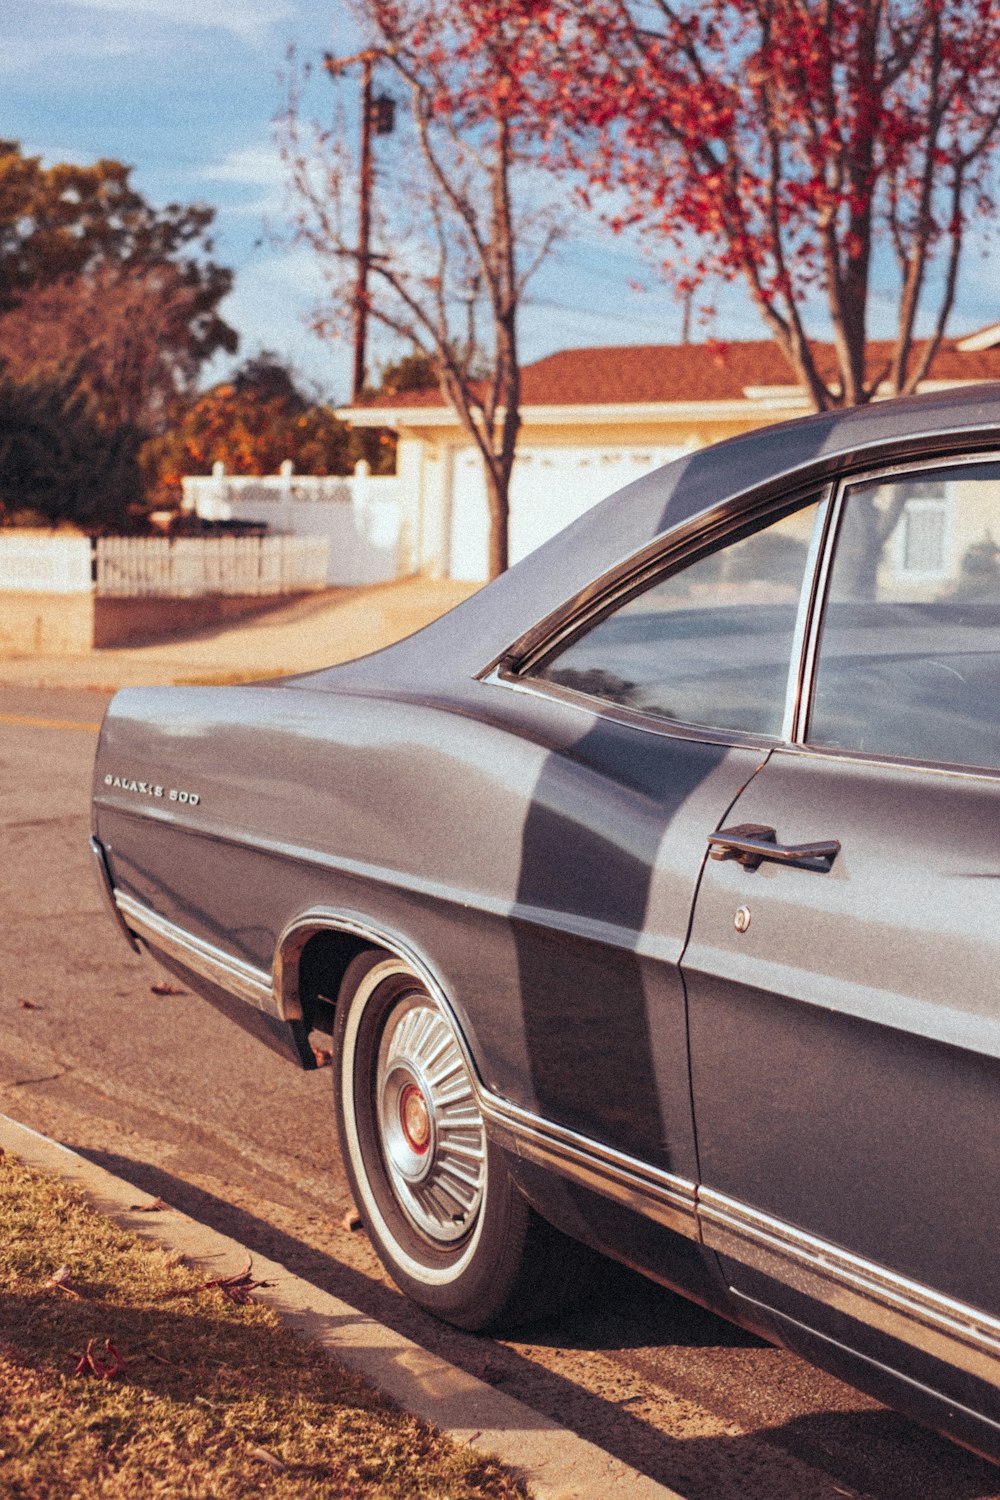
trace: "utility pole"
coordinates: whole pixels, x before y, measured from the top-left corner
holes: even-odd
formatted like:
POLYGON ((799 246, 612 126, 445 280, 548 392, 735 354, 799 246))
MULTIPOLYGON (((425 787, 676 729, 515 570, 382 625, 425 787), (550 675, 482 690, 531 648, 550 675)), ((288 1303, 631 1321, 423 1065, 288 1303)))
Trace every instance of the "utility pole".
POLYGON ((385 135, 393 132, 395 102, 390 96, 373 94, 373 66, 381 53, 376 49, 369 49, 341 60, 326 53, 323 64, 332 77, 338 77, 349 67, 361 64, 362 71, 360 137, 359 210, 357 257, 357 276, 353 301, 354 313, 352 390, 351 400, 354 405, 360 400, 365 386, 368 310, 368 277, 370 264, 371 204, 374 177, 372 134, 385 135))

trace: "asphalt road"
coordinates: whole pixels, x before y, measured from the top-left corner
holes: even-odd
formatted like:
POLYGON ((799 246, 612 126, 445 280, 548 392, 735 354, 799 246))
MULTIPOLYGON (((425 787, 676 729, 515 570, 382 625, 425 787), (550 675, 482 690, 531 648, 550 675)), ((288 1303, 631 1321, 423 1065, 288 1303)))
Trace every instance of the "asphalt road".
POLYGON ((0 934, 0 1108, 318 1283, 561 1421, 693 1500, 825 1500, 838 1495, 890 1500, 1000 1500, 1000 1472, 785 1353, 771 1348, 630 1273, 614 1267, 580 1312, 529 1330, 524 1340, 499 1343, 444 1329, 407 1303, 387 1282, 363 1234, 345 1225, 351 1205, 338 1162, 327 1070, 305 1075, 271 1054, 190 994, 154 994, 159 972, 124 946, 105 911, 86 848, 90 770, 103 694, 0 688, 0 814, 5 856, 0 870, 5 918, 0 934))

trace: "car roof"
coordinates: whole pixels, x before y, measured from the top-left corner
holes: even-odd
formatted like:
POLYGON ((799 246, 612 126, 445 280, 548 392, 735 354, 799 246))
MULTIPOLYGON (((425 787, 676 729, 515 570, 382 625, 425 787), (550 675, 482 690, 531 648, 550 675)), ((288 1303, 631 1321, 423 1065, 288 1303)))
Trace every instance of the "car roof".
POLYGON ((431 694, 447 676, 473 677, 534 626, 600 578, 645 551, 678 526, 697 523, 723 506, 751 505, 877 463, 1000 446, 1000 382, 990 382, 816 414, 759 429, 687 454, 615 492, 490 584, 406 641, 364 658, 297 679, 314 687, 397 691, 406 696, 431 694))

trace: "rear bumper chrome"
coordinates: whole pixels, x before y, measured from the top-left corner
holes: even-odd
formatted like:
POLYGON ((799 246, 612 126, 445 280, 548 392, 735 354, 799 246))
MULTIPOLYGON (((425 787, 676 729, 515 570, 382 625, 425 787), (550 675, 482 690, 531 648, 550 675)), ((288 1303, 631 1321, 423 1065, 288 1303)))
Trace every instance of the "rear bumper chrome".
POLYGON ((88 841, 95 863, 101 888, 109 909, 117 925, 132 949, 137 952, 141 951, 134 935, 117 904, 111 874, 103 844, 94 836, 90 836, 88 841))

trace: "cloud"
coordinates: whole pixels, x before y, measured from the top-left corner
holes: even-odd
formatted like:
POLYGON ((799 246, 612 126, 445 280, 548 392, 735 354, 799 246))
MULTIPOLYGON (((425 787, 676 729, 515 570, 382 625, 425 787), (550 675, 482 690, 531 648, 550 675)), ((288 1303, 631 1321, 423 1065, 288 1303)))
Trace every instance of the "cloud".
POLYGON ((206 180, 242 185, 259 186, 270 186, 285 181, 286 171, 276 148, 258 147, 246 147, 230 152, 221 162, 207 166, 201 174, 206 180))
POLYGON ((287 21, 296 15, 296 7, 286 0, 228 0, 227 4, 215 6, 206 4, 204 0, 62 0, 67 5, 133 19, 145 18, 178 26, 227 31, 252 48, 262 48, 270 42, 273 27, 283 21, 287 21))
POLYGON ((226 213, 240 217, 255 216, 263 220, 284 216, 287 206, 287 172, 278 152, 273 146, 244 146, 229 152, 222 160, 206 165, 195 174, 198 182, 212 190, 229 189, 226 213), (240 189, 252 191, 241 194, 240 189))

